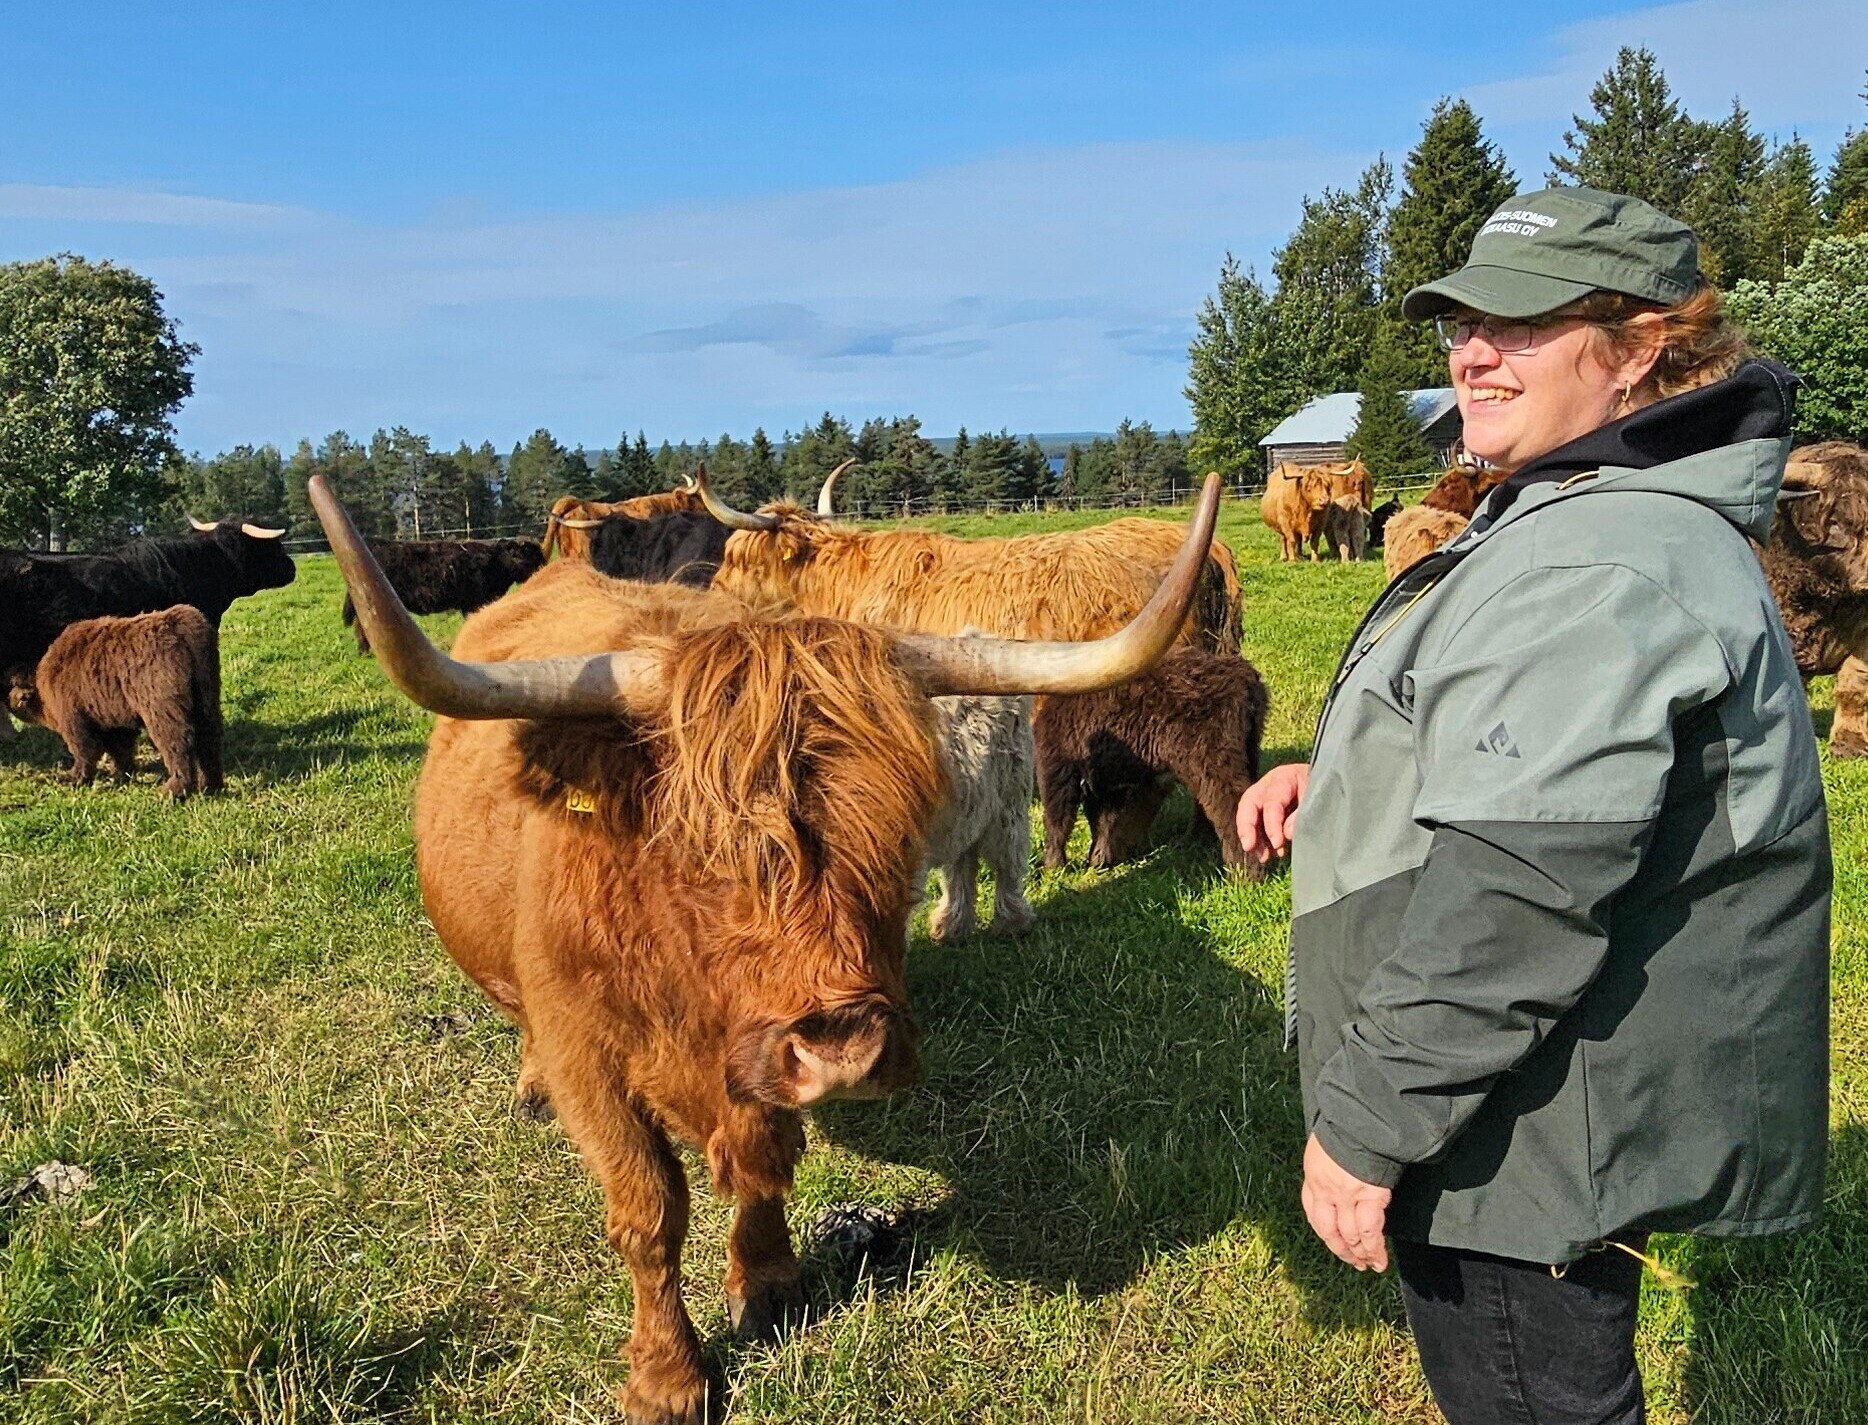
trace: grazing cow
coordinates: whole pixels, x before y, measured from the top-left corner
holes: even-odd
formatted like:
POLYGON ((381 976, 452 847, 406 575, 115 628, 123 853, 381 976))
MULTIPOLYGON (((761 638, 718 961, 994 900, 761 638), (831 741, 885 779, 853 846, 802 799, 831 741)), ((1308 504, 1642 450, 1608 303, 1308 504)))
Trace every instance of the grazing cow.
POLYGON ((721 563, 730 530, 704 511, 684 511, 643 518, 615 514, 604 519, 590 536, 588 557, 594 568, 607 576, 652 583, 671 582, 698 588, 709 587, 721 563))
POLYGON ((1384 546, 1386 526, 1389 522, 1403 507, 1399 499, 1390 499, 1372 511, 1368 544, 1370 548, 1380 548, 1384 546))
POLYGON ((1327 463, 1314 468, 1328 478, 1329 494, 1332 500, 1351 495, 1366 509, 1373 506, 1373 486, 1371 474, 1361 459, 1357 457, 1345 462, 1327 463))
POLYGON ((1799 670, 1805 678, 1832 673, 1837 675, 1829 751, 1836 758, 1868 757, 1868 584, 1868 451, 1847 442, 1833 441, 1797 448, 1791 455, 1769 539, 1759 555, 1788 632, 1799 670))
POLYGON ((129 617, 99 617, 70 624, 61 631, 33 669, 21 666, 8 673, 7 706, 23 720, 43 725, 60 735, 74 761, 68 777, 75 785, 91 784, 101 755, 109 756, 119 776, 133 776, 138 728, 145 728, 168 773, 165 790, 177 802, 193 792, 218 792, 223 786, 219 661, 216 628, 198 608, 182 605, 129 617))
POLYGON ((1318 536, 1331 546, 1340 561, 1361 560, 1367 551, 1372 518, 1370 510, 1353 494, 1334 497, 1318 514, 1318 536))
POLYGON ((590 536, 603 519, 618 514, 638 519, 698 509, 692 477, 683 477, 683 484, 672 490, 613 502, 587 501, 574 496, 565 496, 558 499, 548 514, 546 531, 539 545, 547 559, 555 552, 566 558, 585 559, 589 558, 590 536))
MULTIPOLYGON (((1184 526, 1132 517, 1068 533, 968 539, 917 529, 870 531, 830 524, 790 505, 775 505, 753 515, 733 509, 716 498, 701 471, 698 492, 712 514, 737 532, 728 541, 714 587, 756 603, 777 603, 805 612, 881 626, 957 635, 970 626, 1003 637, 1069 640, 1098 637, 1122 626, 1142 607, 1180 547, 1184 526)), ((1221 651, 1235 651, 1242 640, 1236 571, 1229 551, 1213 540, 1182 640, 1221 651)))
POLYGON ((1387 576, 1391 581, 1406 569, 1434 552, 1463 531, 1469 521, 1467 517, 1422 505, 1402 510, 1389 521, 1384 548, 1384 568, 1387 576))
POLYGON ((938 942, 968 937, 975 929, 978 869, 982 860, 994 878, 993 930, 1011 934, 1030 926, 1036 915, 1023 893, 1030 860, 1030 809, 1035 778, 1031 698, 977 697, 936 699, 938 746, 950 790, 929 828, 925 862, 938 878, 939 897, 929 916, 929 935, 938 942))
POLYGON ((903 974, 905 935, 927 831, 943 792, 931 697, 1089 692, 1144 672, 1174 641, 1201 575, 1219 501, 1214 478, 1164 584, 1129 626, 1096 644, 1032 644, 887 631, 820 617, 763 617, 722 593, 609 579, 582 563, 561 561, 465 621, 450 657, 434 648, 403 609, 321 477, 308 488, 385 671, 413 701, 439 714, 415 797, 415 843, 423 902, 448 953, 522 1029, 521 1089, 548 1098, 606 1192, 607 1235, 631 1269, 635 1313, 625 1407, 630 1421, 696 1425, 716 1412, 680 1284, 690 1196, 675 1140, 697 1146, 719 1192, 738 1201, 726 1248, 729 1317, 743 1334, 773 1330, 798 1295, 799 1272, 783 1210, 805 1139, 799 1110, 830 1099, 880 1096, 913 1080, 919 1069, 903 974))
MULTIPOLYGON (((539 546, 528 538, 488 540, 374 541, 371 548, 405 607, 419 614, 453 611, 468 613, 485 605, 542 568, 546 559, 539 546)), ((354 604, 347 594, 340 614, 346 628, 355 624, 354 604)), ((370 652, 366 629, 354 626, 358 654, 370 652)))
POLYGON ((1276 466, 1270 473, 1261 505, 1262 521, 1279 535, 1282 560, 1296 562, 1303 553, 1307 541, 1310 545, 1310 556, 1313 561, 1319 557, 1318 525, 1321 511, 1332 499, 1329 477, 1318 468, 1287 463, 1276 466))
POLYGON ((1174 780, 1187 787, 1197 806, 1196 822, 1215 833, 1226 865, 1256 879, 1263 869, 1244 856, 1233 819, 1241 793, 1257 778, 1268 695, 1261 676, 1246 659, 1182 647, 1174 649, 1149 672, 1122 687, 1079 696, 1043 699, 1034 719, 1040 797, 1044 811, 1046 867, 1061 867, 1080 806, 1091 825, 1090 865, 1103 868, 1126 860, 1147 830, 1174 780))

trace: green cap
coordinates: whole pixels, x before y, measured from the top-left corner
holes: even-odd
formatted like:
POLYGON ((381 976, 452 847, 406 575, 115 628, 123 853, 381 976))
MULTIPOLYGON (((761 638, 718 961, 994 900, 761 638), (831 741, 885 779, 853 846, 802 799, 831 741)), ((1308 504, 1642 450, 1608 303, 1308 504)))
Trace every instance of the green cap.
POLYGON ((1699 285, 1698 242, 1691 229, 1639 199, 1584 187, 1557 187, 1514 197, 1490 217, 1476 236, 1466 265, 1448 277, 1412 289, 1403 300, 1402 313, 1409 319, 1429 319, 1460 305, 1499 317, 1522 318, 1543 315, 1594 291, 1618 292, 1670 306, 1685 299, 1699 285))

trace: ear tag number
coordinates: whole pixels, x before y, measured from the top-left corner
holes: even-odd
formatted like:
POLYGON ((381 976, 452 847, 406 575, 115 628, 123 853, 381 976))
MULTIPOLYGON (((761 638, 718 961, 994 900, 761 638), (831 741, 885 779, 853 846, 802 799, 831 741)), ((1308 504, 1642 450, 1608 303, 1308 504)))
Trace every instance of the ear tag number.
POLYGON ((573 788, 566 791, 564 804, 567 811, 582 814, 593 814, 596 809, 596 803, 591 793, 580 789, 573 788))

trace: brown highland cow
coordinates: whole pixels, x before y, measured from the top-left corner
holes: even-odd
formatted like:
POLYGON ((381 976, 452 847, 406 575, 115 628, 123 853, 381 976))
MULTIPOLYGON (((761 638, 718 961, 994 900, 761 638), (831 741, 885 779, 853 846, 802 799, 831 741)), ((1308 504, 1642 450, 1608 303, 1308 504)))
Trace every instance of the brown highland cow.
POLYGON ((15 715, 57 732, 74 760, 68 777, 77 785, 87 785, 94 779, 100 754, 108 754, 119 776, 133 775, 138 729, 145 728, 169 775, 163 787, 178 802, 192 792, 216 792, 222 789, 222 725, 217 635, 214 626, 196 607, 182 605, 130 617, 102 617, 77 622, 62 630, 34 669, 16 668, 8 675, 8 704, 15 715))

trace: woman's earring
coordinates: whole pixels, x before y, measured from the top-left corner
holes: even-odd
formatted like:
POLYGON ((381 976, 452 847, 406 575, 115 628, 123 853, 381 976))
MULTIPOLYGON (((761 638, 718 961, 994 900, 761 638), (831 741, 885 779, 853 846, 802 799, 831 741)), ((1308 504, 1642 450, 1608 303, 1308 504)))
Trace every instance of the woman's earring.
POLYGON ((1625 382, 1623 390, 1621 394, 1621 406, 1628 407, 1632 405, 1632 382, 1625 382))

